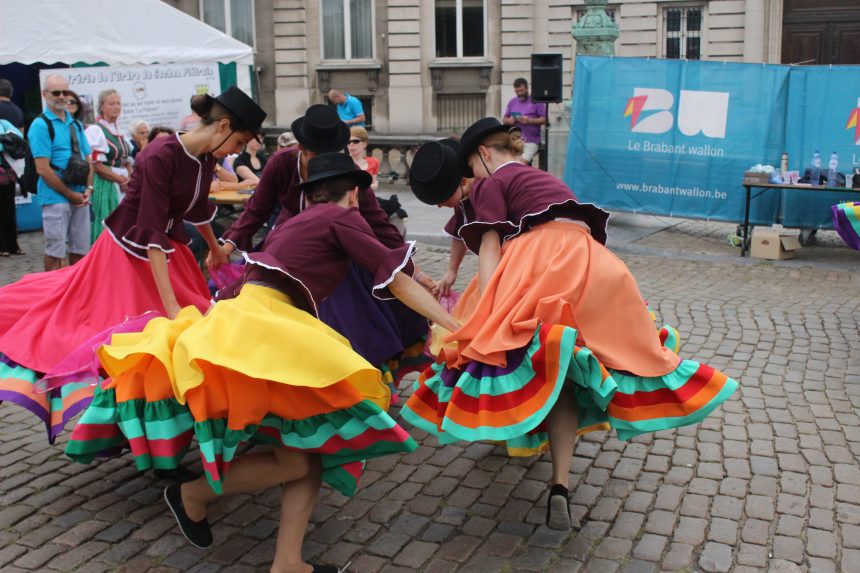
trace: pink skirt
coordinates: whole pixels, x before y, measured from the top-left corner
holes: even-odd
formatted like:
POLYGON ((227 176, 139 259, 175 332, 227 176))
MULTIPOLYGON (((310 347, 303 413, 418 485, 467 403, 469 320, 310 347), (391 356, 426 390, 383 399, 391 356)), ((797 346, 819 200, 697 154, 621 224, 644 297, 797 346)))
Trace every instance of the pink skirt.
MULTIPOLYGON (((84 381, 83 373, 92 373, 94 358, 91 341, 130 318, 134 328, 142 328, 145 322, 140 315, 147 313, 154 317, 165 313, 148 261, 135 257, 121 248, 109 233, 103 233, 93 246, 89 254, 76 264, 53 272, 34 273, 0 289, 0 399, 11 401, 26 407, 50 423, 52 439, 75 410, 91 399, 92 393, 83 388, 74 389, 75 400, 61 399, 58 387, 49 395, 45 395, 46 385, 36 387, 45 373, 50 373, 60 367, 64 384, 84 381), (81 374, 81 380, 75 380, 77 371, 81 374)), ((194 305, 203 313, 210 307, 210 295, 202 273, 188 246, 173 242, 175 250, 169 257, 168 270, 170 281, 180 306, 194 305)))

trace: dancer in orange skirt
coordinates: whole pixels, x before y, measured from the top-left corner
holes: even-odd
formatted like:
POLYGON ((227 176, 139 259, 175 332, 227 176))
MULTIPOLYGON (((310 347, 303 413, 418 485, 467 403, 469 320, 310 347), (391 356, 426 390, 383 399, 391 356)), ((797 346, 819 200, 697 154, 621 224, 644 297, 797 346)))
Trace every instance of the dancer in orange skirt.
POLYGON ((206 475, 193 482, 168 486, 164 496, 185 537, 200 548, 212 545, 212 536, 206 517, 207 505, 221 496, 283 485, 281 519, 272 573, 337 573, 337 567, 305 564, 301 556, 302 540, 322 480, 347 496, 354 493, 365 459, 414 449, 418 446, 386 412, 391 395, 378 370, 355 352, 344 337, 317 319, 318 304, 345 278, 350 260, 358 263, 373 276, 373 296, 400 299, 414 311, 451 329, 458 325, 428 292, 411 278, 413 245, 386 248, 357 209, 358 195, 371 181, 344 153, 324 153, 309 161, 309 177, 301 185, 309 204, 305 210, 271 232, 261 252, 246 254, 247 270, 238 297, 218 301, 204 317, 195 307, 184 308, 174 320, 159 318, 150 321, 143 332, 117 335, 98 354, 111 379, 110 385, 98 389, 93 405, 84 413, 73 434, 66 453, 85 463, 111 444, 105 441, 113 433, 126 437, 138 468, 175 468, 196 437, 206 475), (235 456, 243 441, 272 444, 272 450, 235 456))
POLYGON ((449 227, 479 259, 479 271, 452 313, 463 325, 437 341, 438 363, 423 373, 401 415, 413 425, 438 436, 441 442, 485 440, 505 441, 511 455, 530 455, 550 449, 553 468, 546 523, 555 529, 569 529, 568 474, 577 435, 592 430, 615 428, 620 438, 699 422, 732 394, 738 383, 708 366, 679 358, 665 343, 672 330, 656 331, 635 281, 625 265, 604 246, 608 213, 590 204, 580 204, 568 187, 554 176, 517 162, 522 146, 519 132, 490 117, 474 123, 462 136, 459 149, 433 141, 419 148, 411 166, 410 183, 418 198, 428 204, 458 204, 463 176, 476 178, 467 209, 460 209, 449 227))

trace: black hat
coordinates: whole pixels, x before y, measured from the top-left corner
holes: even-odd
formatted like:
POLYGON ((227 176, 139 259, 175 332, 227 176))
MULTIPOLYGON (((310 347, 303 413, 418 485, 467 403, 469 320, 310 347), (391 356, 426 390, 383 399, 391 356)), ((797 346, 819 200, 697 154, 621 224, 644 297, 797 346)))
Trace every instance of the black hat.
POLYGON ((261 128, 261 125, 267 114, 255 101, 239 88, 235 86, 231 86, 216 97, 208 96, 207 97, 217 102, 229 111, 232 116, 244 127, 249 131, 253 133, 256 139, 262 144, 262 141, 258 134, 261 128))
POLYGON ((459 145, 455 140, 447 140, 427 142, 420 147, 413 158, 409 172, 409 184, 415 195, 419 200, 427 204, 436 205, 445 201, 451 197, 459 186, 462 176, 457 165, 457 149, 459 145))
POLYGON ((481 142, 487 137, 495 133, 500 132, 521 131, 520 128, 500 123, 499 120, 493 117, 486 117, 475 122, 465 131, 460 139, 460 149, 458 153, 458 160, 459 168, 466 177, 474 177, 472 170, 468 164, 469 157, 476 151, 481 142))
POLYGON ((343 150, 347 145, 350 135, 350 128, 345 122, 341 121, 337 113, 332 107, 321 104, 311 105, 306 111, 305 115, 295 120, 291 125, 291 129, 299 143, 310 151, 317 153, 337 152, 343 150))
POLYGON ((359 187, 363 189, 369 187, 372 182, 372 176, 358 167, 350 156, 337 152, 323 152, 310 159, 308 166, 308 178, 298 185, 298 189, 306 189, 311 186, 325 180, 344 177, 352 180, 359 187))

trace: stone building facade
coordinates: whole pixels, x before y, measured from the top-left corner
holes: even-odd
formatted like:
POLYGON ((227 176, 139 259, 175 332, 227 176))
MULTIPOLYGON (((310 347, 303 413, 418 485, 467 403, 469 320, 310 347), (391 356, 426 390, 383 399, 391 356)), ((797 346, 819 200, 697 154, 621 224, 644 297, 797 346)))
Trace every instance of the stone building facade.
MULTIPOLYGON (((571 94, 575 45, 570 29, 585 12, 584 0, 163 0, 236 36, 249 37, 248 13, 252 15, 253 40, 257 53, 257 84, 259 97, 273 123, 285 127, 310 104, 324 102, 328 88, 339 88, 363 99, 374 131, 379 134, 450 134, 486 114, 500 114, 513 92, 513 79, 530 75, 530 55, 535 52, 560 52, 563 56, 564 94, 571 94)), ((778 63, 783 61, 786 12, 803 11, 806 0, 616 0, 608 3, 608 11, 621 30, 615 47, 617 56, 659 57, 778 63)), ((811 4, 839 3, 845 0, 823 0, 811 4)))

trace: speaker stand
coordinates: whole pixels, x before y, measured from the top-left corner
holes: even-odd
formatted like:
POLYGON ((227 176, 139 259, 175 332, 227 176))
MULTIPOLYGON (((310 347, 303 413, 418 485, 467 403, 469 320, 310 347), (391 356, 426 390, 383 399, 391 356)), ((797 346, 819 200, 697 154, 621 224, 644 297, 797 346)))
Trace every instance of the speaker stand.
POLYGON ((546 116, 545 129, 541 130, 543 136, 539 151, 539 169, 548 172, 548 154, 549 136, 550 122, 549 103, 546 104, 546 116))

